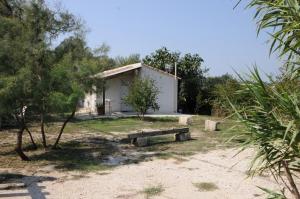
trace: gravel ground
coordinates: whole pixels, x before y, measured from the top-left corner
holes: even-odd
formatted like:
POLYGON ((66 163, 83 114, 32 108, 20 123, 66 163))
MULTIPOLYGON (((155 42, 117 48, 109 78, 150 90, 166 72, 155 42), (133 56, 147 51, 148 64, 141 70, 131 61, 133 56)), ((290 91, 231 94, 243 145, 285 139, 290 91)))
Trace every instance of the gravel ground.
MULTIPOLYGON (((91 199, 95 198, 108 199, 123 199, 156 198, 180 199, 207 198, 237 198, 235 199, 265 198, 262 191, 256 187, 259 186, 275 190, 279 190, 278 185, 268 176, 260 176, 252 178, 248 178, 246 174, 253 152, 250 150, 243 152, 237 156, 234 156, 237 151, 233 149, 217 150, 206 153, 199 153, 181 160, 170 159, 166 160, 157 159, 137 164, 124 165, 108 171, 84 173, 74 172, 60 172, 56 171, 50 166, 46 167, 41 171, 33 173, 22 173, 27 176, 23 178, 18 183, 24 183, 25 186, 18 186, 10 188, 0 187, 0 198, 38 198, 69 199, 82 198, 91 199), (205 183, 214 185, 215 189, 211 190, 201 190, 195 185, 205 183), (160 186, 160 191, 147 194, 146 190, 148 188, 160 186)), ((0 170, 0 172, 14 172, 10 171, 0 170)))

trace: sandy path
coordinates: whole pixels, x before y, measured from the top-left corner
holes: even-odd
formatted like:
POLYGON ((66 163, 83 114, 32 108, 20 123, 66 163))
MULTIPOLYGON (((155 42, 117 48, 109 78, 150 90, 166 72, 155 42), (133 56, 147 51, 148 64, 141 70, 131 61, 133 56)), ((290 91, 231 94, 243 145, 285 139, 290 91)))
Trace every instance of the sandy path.
MULTIPOLYGON (((238 199, 243 198, 261 198, 256 195, 263 193, 255 186, 260 186, 278 190, 278 186, 268 177, 264 177, 246 178, 246 172, 252 152, 248 151, 242 153, 236 157, 232 156, 237 152, 232 149, 222 150, 212 151, 206 154, 200 153, 190 157, 185 161, 179 162, 175 160, 157 160, 135 164, 121 166, 111 171, 106 171, 106 173, 90 173, 81 178, 74 178, 75 173, 62 173, 52 172, 46 175, 58 178, 55 180, 46 180, 41 182, 33 183, 24 190, 16 190, 6 191, 7 195, 14 192, 25 193, 21 196, 7 197, 8 198, 31 198, 26 196, 26 192, 34 198, 72 199, 79 198, 100 199, 126 198, 131 199, 146 198, 140 191, 150 186, 161 184, 165 189, 160 196, 156 196, 152 198, 182 199, 205 198, 234 198, 238 199), (209 192, 201 192, 192 184, 200 182, 211 182, 217 185, 219 189, 209 192)), ((0 191, 0 195, 5 191, 0 191)))

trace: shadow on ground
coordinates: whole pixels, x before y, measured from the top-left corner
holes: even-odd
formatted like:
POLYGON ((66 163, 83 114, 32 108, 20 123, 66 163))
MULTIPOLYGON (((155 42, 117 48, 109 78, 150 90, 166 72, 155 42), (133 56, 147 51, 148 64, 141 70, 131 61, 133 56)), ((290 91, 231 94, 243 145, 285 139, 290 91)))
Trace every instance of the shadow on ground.
POLYGON ((58 169, 69 170, 83 170, 106 169, 110 167, 108 166, 100 164, 103 162, 103 157, 109 156, 119 152, 119 150, 116 143, 105 138, 99 137, 88 137, 69 141, 61 144, 59 149, 53 150, 48 150, 43 153, 34 155, 29 158, 34 161, 44 161, 50 164, 54 165, 54 167, 58 169))
POLYGON ((163 158, 170 157, 161 149, 164 145, 166 150, 169 149, 168 144, 174 142, 172 138, 160 139, 152 142, 152 144, 148 147, 135 147, 124 141, 121 142, 108 139, 98 136, 93 137, 87 137, 74 140, 68 142, 62 143, 60 149, 54 150, 48 150, 41 153, 30 156, 32 161, 40 161, 54 166, 55 169, 70 170, 84 170, 88 171, 95 170, 103 170, 110 169, 119 165, 134 164, 141 163, 139 162, 150 160, 155 157, 163 158))
POLYGON ((46 181, 52 181, 56 180, 56 178, 43 176, 28 176, 20 174, 14 173, 0 173, 0 198, 9 198, 22 197, 29 196, 32 198, 46 199, 46 195, 49 195, 49 193, 42 190, 46 187, 39 185, 39 183, 46 181))
MULTIPOLYGON (((26 152, 32 161, 27 163, 21 162, 25 166, 29 166, 34 169, 36 167, 41 168, 41 171, 50 172, 54 169, 65 170, 70 171, 74 170, 85 171, 96 171, 112 169, 117 166, 131 164, 137 164, 141 162, 152 160, 155 158, 166 159, 172 158, 179 161, 184 160, 197 152, 206 152, 221 147, 220 141, 216 138, 214 134, 207 134, 196 137, 188 141, 180 142, 175 142, 173 135, 163 136, 157 136, 150 138, 150 145, 146 147, 136 147, 130 144, 129 140, 110 138, 94 134, 96 135, 87 135, 83 137, 75 137, 68 141, 60 143, 60 149, 54 150, 50 149, 44 150, 40 147, 39 150, 26 152)), ((6 154, 2 153, 5 156, 15 156, 14 152, 8 150, 6 154)), ((20 162, 18 159, 16 162, 20 162)))

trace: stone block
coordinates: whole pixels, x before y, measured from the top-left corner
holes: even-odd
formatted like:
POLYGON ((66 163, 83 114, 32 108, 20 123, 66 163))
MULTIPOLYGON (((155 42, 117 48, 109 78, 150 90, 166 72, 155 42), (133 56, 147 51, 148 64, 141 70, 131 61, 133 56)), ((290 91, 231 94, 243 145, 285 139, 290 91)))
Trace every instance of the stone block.
POLYGON ((191 138, 191 137, 190 133, 178 133, 180 134, 175 134, 175 141, 184 141, 192 139, 191 138))
POLYGON ((141 137, 133 139, 132 144, 134 144, 136 146, 140 147, 147 146, 149 143, 149 138, 147 137, 141 137))
POLYGON ((205 120, 205 131, 217 131, 218 130, 218 126, 220 123, 220 122, 209 120, 205 120))
POLYGON ((180 116, 179 119, 179 124, 182 125, 190 125, 192 122, 192 117, 190 116, 180 116))

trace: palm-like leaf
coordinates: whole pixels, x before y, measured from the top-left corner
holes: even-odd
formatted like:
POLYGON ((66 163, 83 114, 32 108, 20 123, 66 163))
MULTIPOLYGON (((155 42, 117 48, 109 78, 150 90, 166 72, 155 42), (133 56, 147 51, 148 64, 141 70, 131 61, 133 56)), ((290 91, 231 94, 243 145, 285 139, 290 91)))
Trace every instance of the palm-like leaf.
POLYGON ((299 156, 300 144, 300 113, 299 109, 300 103, 300 91, 299 82, 297 79, 282 83, 275 82, 272 78, 269 79, 269 83, 265 83, 261 78, 257 69, 255 68, 245 80, 241 75, 240 77, 243 87, 243 92, 251 96, 253 100, 253 104, 241 110, 237 110, 238 105, 231 104, 235 110, 240 121, 248 127, 249 132, 244 132, 243 136, 247 138, 243 144, 242 149, 246 149, 250 146, 256 146, 258 149, 250 167, 251 174, 255 174, 263 172, 266 170, 271 170, 274 176, 280 177, 282 171, 285 169, 283 163, 286 162, 290 170, 297 173, 300 169, 300 160, 299 156))
POLYGON ((257 11, 254 17, 258 19, 258 33, 264 29, 273 29, 273 32, 271 34, 273 39, 270 50, 270 53, 279 50, 281 56, 288 55, 290 58, 294 55, 300 55, 300 39, 299 41, 300 33, 300 0, 252 0, 248 7, 255 7, 257 11))

